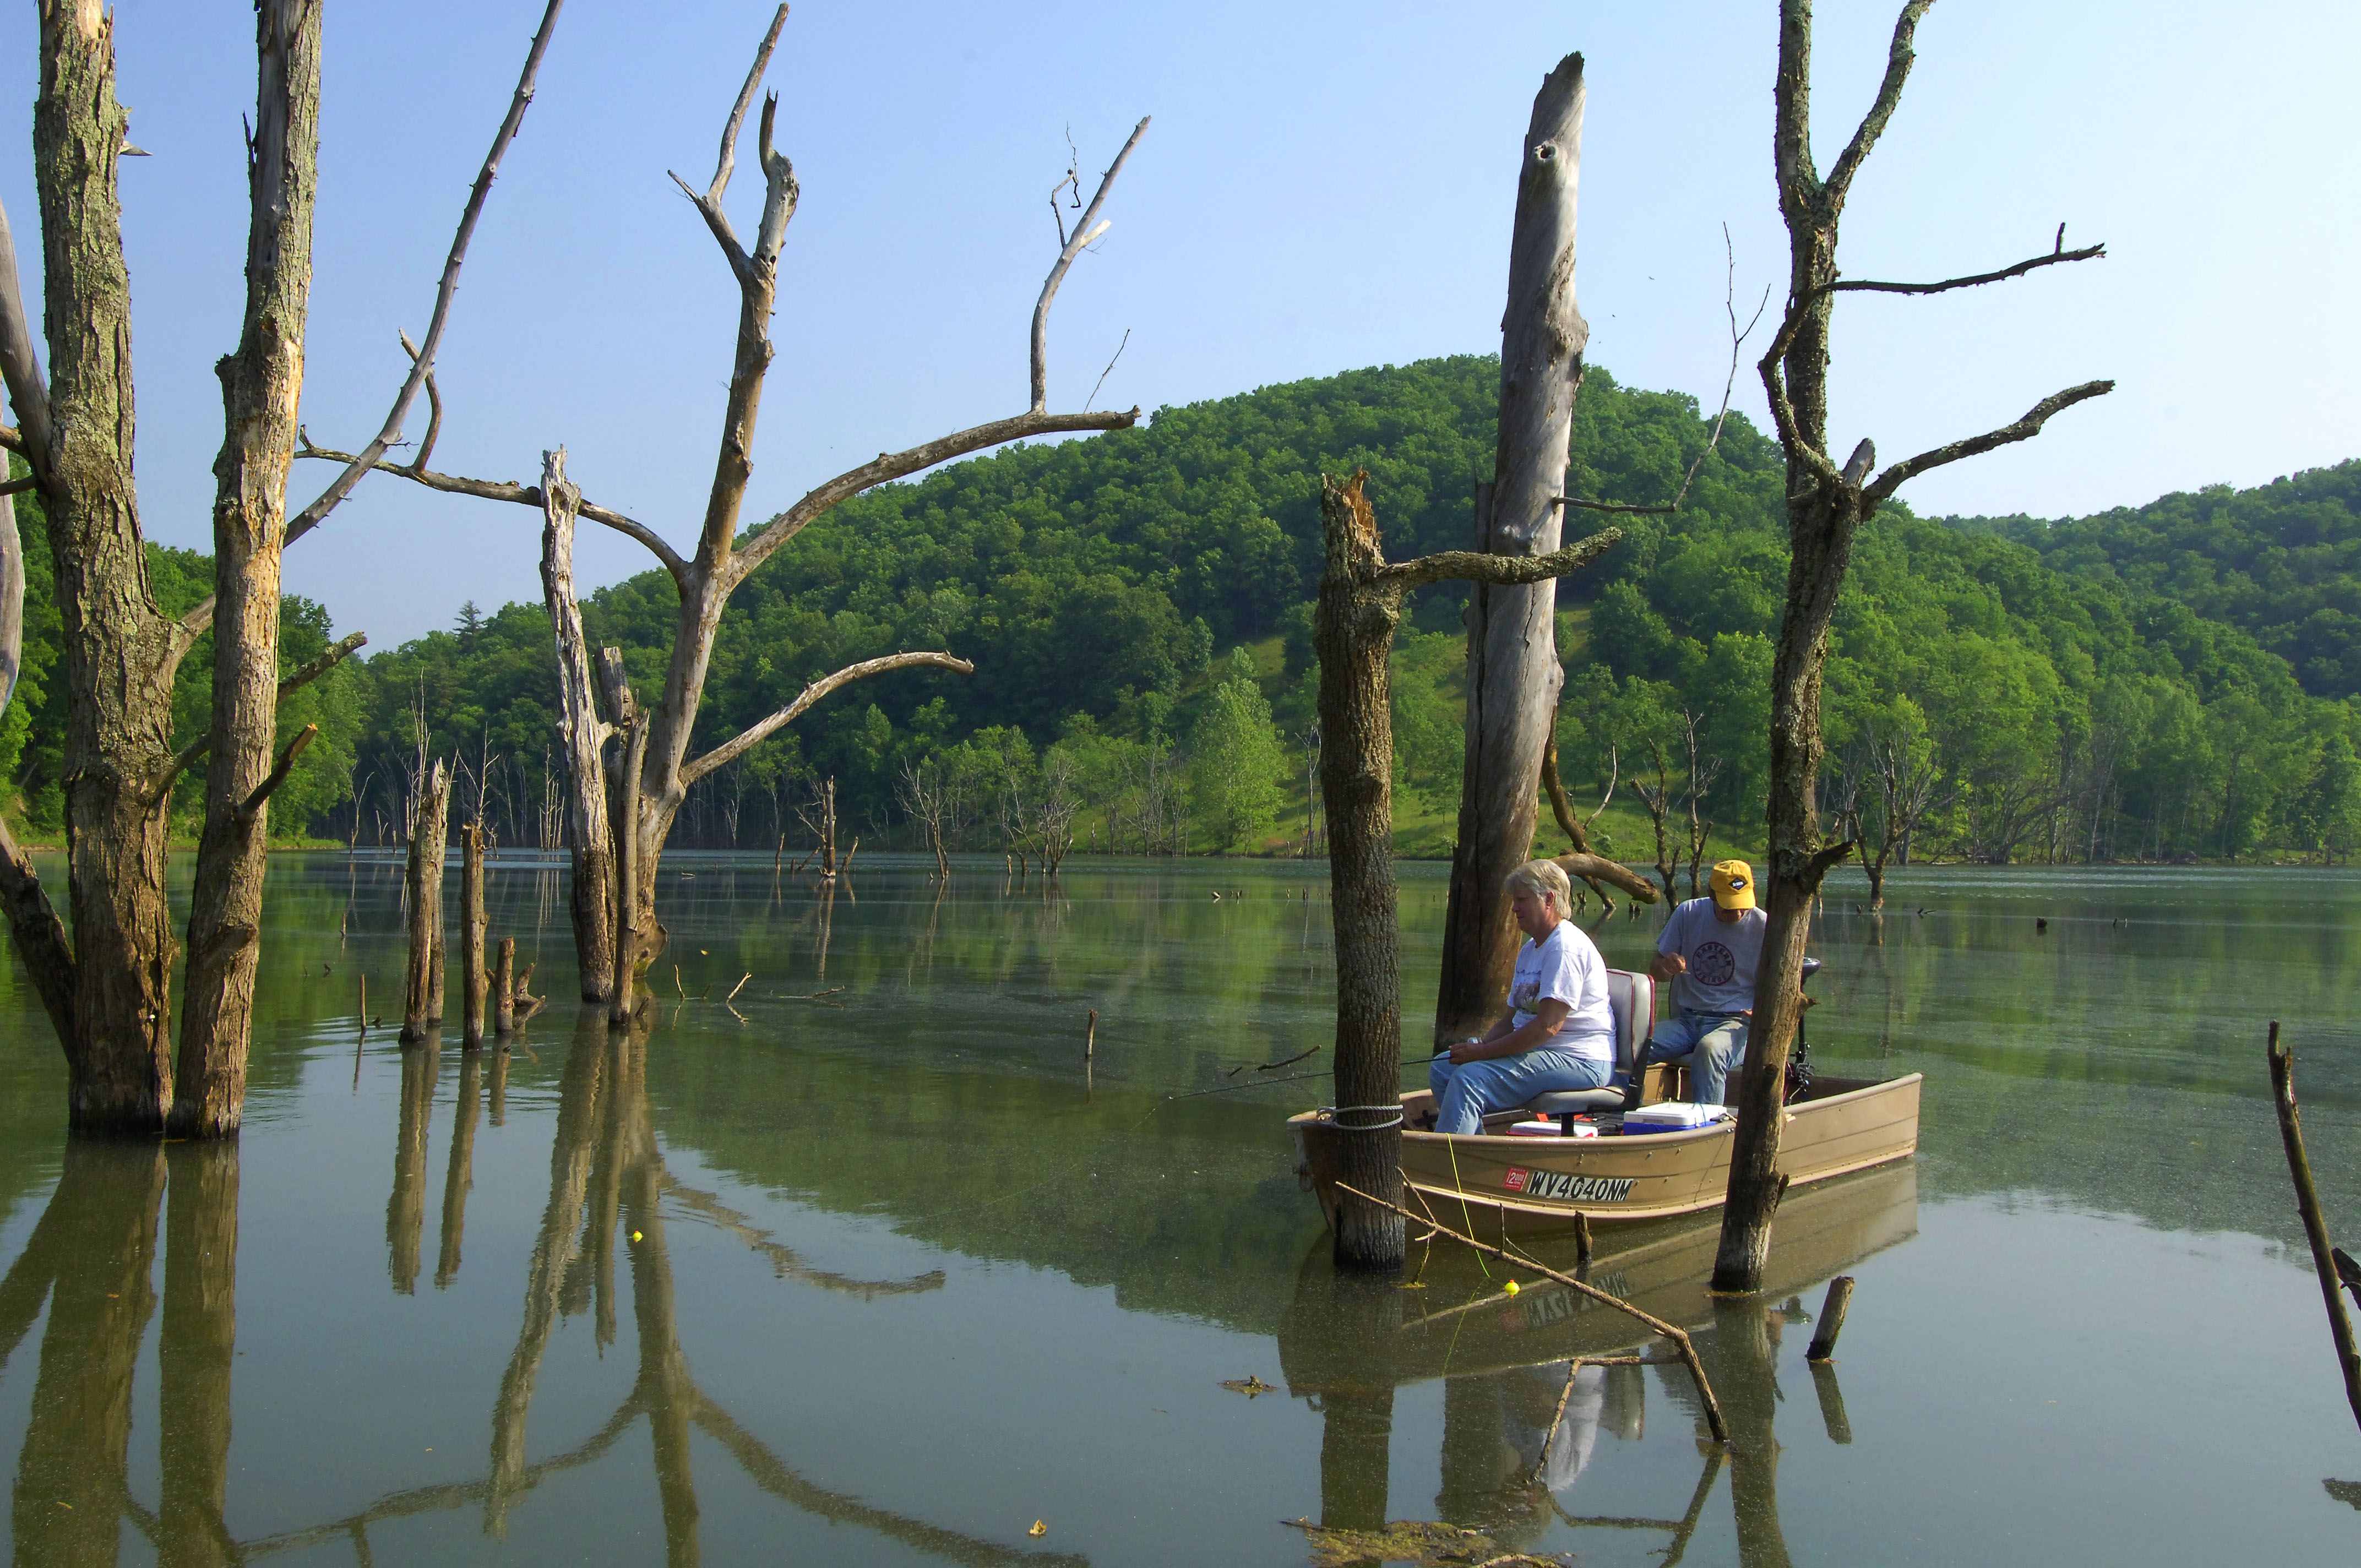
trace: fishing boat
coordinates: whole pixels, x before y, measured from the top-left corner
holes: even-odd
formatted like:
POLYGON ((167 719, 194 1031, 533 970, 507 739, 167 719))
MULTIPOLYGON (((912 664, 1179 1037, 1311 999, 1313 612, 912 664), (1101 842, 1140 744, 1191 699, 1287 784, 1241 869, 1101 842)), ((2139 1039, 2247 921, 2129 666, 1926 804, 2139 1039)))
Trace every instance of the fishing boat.
MULTIPOLYGON (((1401 1165, 1409 1203, 1486 1239, 1572 1229, 1579 1217, 1593 1226, 1665 1219, 1719 1207, 1725 1200, 1736 1124, 1730 1112, 1690 1129, 1640 1132, 1620 1115, 1621 1089, 1544 1095, 1521 1108, 1488 1115, 1481 1134, 1444 1135, 1421 1129, 1433 1122, 1433 1095, 1424 1088, 1400 1095, 1401 1165), (1560 1136, 1511 1135, 1510 1127, 1555 1118, 1560 1136)), ((1922 1076, 1913 1073, 1887 1080, 1817 1075, 1786 1102, 1778 1166, 1793 1188, 1909 1157, 1916 1147, 1922 1076)), ((1315 1193, 1333 1227, 1345 1140, 1363 1135, 1371 1114, 1355 1110, 1341 1125, 1334 1107, 1291 1117, 1300 1179, 1315 1193)), ((1654 984, 1644 973, 1609 970, 1619 1071, 1627 1075, 1654 1021, 1654 984)), ((1649 1069, 1642 1103, 1660 1104, 1678 1095, 1679 1074, 1662 1064, 1649 1069)))

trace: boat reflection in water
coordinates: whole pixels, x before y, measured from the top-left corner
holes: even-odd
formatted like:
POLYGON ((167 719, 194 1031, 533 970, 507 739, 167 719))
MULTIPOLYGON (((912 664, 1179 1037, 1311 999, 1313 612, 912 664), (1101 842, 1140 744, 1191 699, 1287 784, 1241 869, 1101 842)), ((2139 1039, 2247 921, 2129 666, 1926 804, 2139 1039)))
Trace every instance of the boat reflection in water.
MULTIPOLYGON (((485 1535, 505 1537, 515 1508, 544 1480, 599 1460, 643 1420, 649 1431, 668 1563, 696 1564, 700 1555, 691 1431, 719 1449, 755 1488, 809 1514, 965 1564, 1082 1568, 1074 1554, 1013 1549, 884 1509, 804 1479, 697 1382, 683 1351, 664 1217, 683 1212, 730 1234, 766 1260, 776 1277, 868 1299, 940 1289, 943 1275, 868 1281, 810 1267, 748 1217, 671 1176, 656 1136, 644 1077, 646 1030, 609 1033, 600 1008, 585 1008, 562 1076, 547 1207, 529 1261, 518 1340, 490 1405, 489 1458, 479 1478, 393 1492, 346 1515, 242 1541, 225 1526, 238 1216, 238 1146, 69 1141, 58 1186, 25 1248, 0 1279, 0 1368, 5 1367, 49 1304, 12 1501, 16 1562, 92 1568, 117 1562, 126 1522, 166 1564, 222 1565, 330 1545, 370 1562, 372 1529, 397 1519, 478 1508, 485 1535), (527 1422, 545 1351, 559 1318, 589 1313, 601 1347, 618 1337, 617 1246, 625 1252, 639 1369, 627 1395, 595 1432, 564 1453, 527 1462, 527 1422), (129 1474, 136 1377, 158 1300, 152 1285, 161 1215, 164 1233, 158 1507, 144 1506, 129 1474)), ((421 1267, 429 1174, 423 1156, 440 1060, 434 1042, 405 1050, 387 1237, 391 1288, 413 1293, 421 1267)), ((479 1098, 488 1075, 499 1116, 507 1066, 497 1052, 463 1058, 457 1118, 444 1187, 436 1285, 456 1277, 479 1098)))
MULTIPOLYGON (((1776 1504, 1775 1373, 1785 1326, 1804 1315, 1801 1298, 1833 1275, 1916 1234, 1916 1166, 1905 1163, 1800 1190, 1784 1202, 1762 1295, 1717 1298, 1707 1290, 1720 1227, 1712 1217, 1620 1233, 1582 1276, 1589 1282, 1691 1332, 1732 1434, 1727 1449, 1711 1442, 1692 1384, 1677 1365, 1653 1373, 1639 1365, 1585 1365, 1567 1377, 1575 1357, 1646 1354, 1653 1337, 1626 1314, 1543 1279, 1509 1294, 1501 1264, 1482 1274, 1471 1255, 1440 1241, 1414 1288, 1334 1270, 1324 1237, 1308 1251, 1278 1342, 1288 1392, 1323 1413, 1322 1525, 1362 1531, 1385 1526, 1396 1388, 1443 1379, 1444 1424, 1437 1518, 1482 1531, 1509 1552, 1533 1548, 1553 1523, 1664 1531, 1666 1563, 1682 1557, 1727 1464, 1741 1562, 1778 1568, 1788 1562, 1776 1504), (1619 1507, 1583 1505, 1581 1481, 1607 1443, 1642 1439, 1652 1393, 1696 1432, 1701 1468, 1683 1518, 1642 1519, 1619 1507)), ((1817 1365, 1812 1372, 1821 1416, 1833 1442, 1851 1441, 1834 1366, 1817 1365)))

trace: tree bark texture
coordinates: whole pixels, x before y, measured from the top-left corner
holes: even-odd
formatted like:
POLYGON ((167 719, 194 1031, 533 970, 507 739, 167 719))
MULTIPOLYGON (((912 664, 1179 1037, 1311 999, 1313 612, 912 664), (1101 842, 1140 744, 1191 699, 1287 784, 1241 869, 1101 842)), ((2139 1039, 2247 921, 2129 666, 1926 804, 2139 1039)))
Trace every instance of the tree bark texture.
POLYGON ((164 1294, 159 1343, 160 1560, 169 1568, 225 1568, 243 1560, 225 1524, 227 1457, 232 1433, 230 1399, 236 1344, 236 1265, 238 1239, 239 1151, 234 1141, 176 1144, 166 1150, 169 1172, 164 1294))
POLYGON ((40 11, 41 83, 34 117, 35 170, 42 219, 45 329, 54 366, 45 389, 29 343, 7 354, 9 390, 47 514, 61 625, 68 712, 62 755, 74 962, 73 1034, 62 1041, 69 1066, 69 1124, 80 1131, 133 1134, 160 1131, 170 1102, 170 982, 174 946, 163 889, 165 821, 159 795, 169 781, 172 675, 192 638, 160 611, 148 585, 133 474, 134 418, 129 289, 121 239, 116 164, 128 116, 115 98, 112 18, 94 4, 60 2, 40 11))
POLYGON ((437 760, 418 792, 406 870, 406 928, 408 939, 401 1042, 409 1045, 427 1038, 428 1029, 440 1026, 443 1015, 444 953, 443 876, 447 850, 447 810, 451 779, 445 763, 437 760))
MULTIPOLYGON (((1555 639, 1554 582, 1547 578, 1516 586, 1477 584, 1467 609, 1469 659, 1463 795, 1449 894, 1434 1036, 1439 1040, 1477 1030, 1499 1014, 1519 940, 1501 879, 1530 856, 1537 819, 1540 761, 1554 730, 1562 673, 1555 639)), ((1581 55, 1573 53, 1549 74, 1536 96, 1521 154, 1502 344, 1502 374, 1494 480, 1477 492, 1476 548, 1483 554, 1543 555, 1559 547, 1574 407, 1588 331, 1576 302, 1575 274, 1580 144, 1586 95, 1581 55)))
MULTIPOLYGON (((1368 569, 1381 559, 1376 521, 1357 476, 1345 482, 1323 478, 1322 510, 1327 564, 1317 600, 1314 631, 1321 669, 1319 708, 1323 733, 1322 785, 1330 818, 1332 898, 1337 984, 1334 1078, 1339 1125, 1369 1127, 1345 1139, 1343 1180, 1391 1204, 1400 1202, 1399 1090, 1401 1064, 1397 891, 1391 859, 1389 652, 1400 606, 1400 591, 1371 582, 1368 569)), ((1338 1266, 1392 1269, 1404 1261, 1404 1231, 1400 1216, 1356 1201, 1338 1201, 1334 1251, 1338 1266)))
MULTIPOLYGON (((1339 1126, 1358 1129, 1345 1141, 1343 1182, 1386 1203, 1399 1203, 1400 1191, 1399 1088, 1401 1069, 1398 908, 1391 859, 1391 751, 1389 655, 1404 594, 1418 587, 1449 578, 1497 584, 1553 578, 1588 562, 1620 538, 1611 528, 1565 550, 1536 556, 1448 552, 1394 565, 1385 562, 1375 516, 1359 473, 1346 481, 1323 476, 1322 510, 1326 562, 1315 612, 1314 637, 1321 662, 1322 787, 1330 819, 1332 907, 1335 936, 1338 996, 1334 1067, 1339 1126)), ((1339 1198, 1334 1254, 1340 1267, 1391 1269, 1402 1263, 1404 1241, 1400 1214, 1353 1198, 1339 1198)))
POLYGON ((266 870, 268 794, 273 784, 279 688, 279 624, 288 484, 303 373, 317 167, 322 7, 315 0, 263 0, 258 6, 258 113, 249 141, 250 212, 245 319, 238 349, 217 367, 224 390, 225 439, 215 464, 214 663, 204 809, 188 927, 186 983, 170 1124, 177 1136, 235 1135, 241 1120, 266 870))
POLYGON ((602 752, 615 727, 599 717, 588 643, 574 584, 572 555, 581 491, 565 477, 566 451, 563 447, 544 453, 544 544, 542 576, 555 641, 560 698, 560 732, 566 762, 568 841, 572 872, 569 902, 583 1001, 606 1001, 613 977, 615 853, 602 752))

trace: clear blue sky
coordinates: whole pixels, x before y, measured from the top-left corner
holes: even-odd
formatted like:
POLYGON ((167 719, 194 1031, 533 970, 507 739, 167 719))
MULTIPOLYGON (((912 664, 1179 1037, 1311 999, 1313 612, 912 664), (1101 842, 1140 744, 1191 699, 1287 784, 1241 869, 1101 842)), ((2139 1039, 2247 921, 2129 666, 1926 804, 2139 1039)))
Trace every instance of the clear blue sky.
MULTIPOLYGON (((1569 49, 1589 64, 1579 283, 1595 361, 1628 382, 1718 400, 1726 362, 1721 224, 1730 224, 1745 298, 1784 275, 1768 148, 1776 6, 1768 0, 1662 0, 1651 5, 973 5, 803 0, 769 76, 805 195, 788 239, 749 520, 869 455, 1021 408, 1028 310, 1056 245, 1043 195, 1065 167, 1067 126, 1095 172, 1142 113, 1156 120, 1110 206, 1114 231, 1067 282, 1052 325, 1052 405, 1078 403, 1129 328, 1101 404, 1172 405, 1360 366, 1496 348, 1516 160, 1533 88, 1569 49)), ((1904 492, 1921 511, 2079 513, 2212 482, 2250 484, 2361 453, 2351 273, 2361 98, 2350 90, 2361 6, 2279 0, 2228 7, 2174 0, 1942 0, 1927 19, 1903 110, 1854 191, 1841 252, 1850 276, 1924 279, 1989 269, 2044 249, 2062 219, 2070 243, 2105 240, 2110 259, 1936 300, 1848 299, 1840 308, 1834 426, 1839 448, 1866 434, 1890 457, 2008 421, 2049 390, 2104 375, 2122 386, 2028 445, 1944 471, 1904 492)), ((447 412, 436 467, 532 481, 544 446, 565 443, 588 493, 687 542, 708 488, 735 315, 734 290, 704 227, 664 175, 708 178, 719 126, 772 8, 767 0, 572 1, 470 258, 440 367, 447 412)), ((323 183, 304 419, 323 444, 355 446, 375 427, 401 373, 396 328, 422 329, 453 221, 514 80, 540 0, 330 1, 323 183)), ((235 345, 245 215, 238 123, 254 93, 247 0, 125 0, 116 10, 123 95, 148 159, 126 163, 126 223, 137 314, 142 510, 151 538, 204 548, 221 413, 212 362, 235 345)), ((378 478, 289 556, 288 581, 381 648, 449 621, 461 600, 537 599, 537 514, 378 478)), ((1876 82, 1896 0, 1821 0, 1816 101, 1821 166, 1842 146, 1876 82)), ((28 123, 36 82, 32 6, 0 11, 14 137, 0 137, 0 193, 35 271, 28 123)), ((585 576, 609 581, 649 564, 630 543, 586 528, 585 576)), ((731 204, 750 228, 760 184, 741 172, 731 204)), ((1738 405, 1761 417, 1751 373, 1738 405)))

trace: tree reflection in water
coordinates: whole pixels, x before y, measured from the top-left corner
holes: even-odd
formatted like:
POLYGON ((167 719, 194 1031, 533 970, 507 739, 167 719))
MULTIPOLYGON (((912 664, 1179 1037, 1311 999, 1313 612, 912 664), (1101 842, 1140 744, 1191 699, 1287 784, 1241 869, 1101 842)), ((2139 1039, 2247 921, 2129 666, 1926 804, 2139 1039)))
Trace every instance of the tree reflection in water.
MULTIPOLYGON (((1444 1415, 1436 1519, 1481 1532, 1505 1552, 1536 1552, 1554 1521, 1576 1528, 1663 1531, 1668 1542, 1656 1552, 1666 1568, 1683 1560, 1726 1468, 1741 1563, 1749 1568, 1785 1568, 1790 1560, 1777 1508, 1777 1354, 1785 1324, 1804 1318, 1800 1300, 1774 1310, 1765 1297, 1712 1299, 1710 1325, 1695 1332, 1695 1341, 1732 1433, 1727 1446, 1713 1442, 1693 1387, 1677 1367, 1655 1387, 1688 1421, 1702 1466, 1680 1519, 1573 1512, 1576 1484, 1592 1464, 1603 1437, 1635 1442, 1644 1435, 1649 1372, 1640 1365, 1579 1365, 1571 1359, 1503 1365, 1498 1352, 1522 1334, 1546 1332, 1546 1320, 1536 1320, 1510 1339, 1487 1338, 1486 1327, 1455 1327, 1444 1337, 1470 1370, 1444 1374, 1444 1415)), ((1279 1337, 1290 1391, 1313 1401, 1323 1420, 1321 1526, 1333 1530, 1370 1531, 1385 1528, 1395 1387, 1434 1376, 1426 1343, 1405 1335, 1404 1292, 1394 1285, 1333 1274, 1322 1255, 1319 1267, 1307 1266, 1279 1337)), ((1812 1367, 1820 1410, 1831 1442, 1851 1442, 1833 1365, 1812 1367)), ((1584 1356, 1660 1354, 1642 1343, 1617 1347, 1596 1338, 1581 1349, 1584 1356)))
MULTIPOLYGON (((715 1442, 760 1490, 832 1523, 854 1526, 972 1568, 1086 1568, 1082 1555, 1011 1548, 885 1510, 804 1479, 696 1382, 682 1346, 667 1236, 668 1219, 714 1225, 766 1259, 777 1277, 867 1299, 942 1288, 940 1271, 898 1280, 863 1280, 811 1267, 748 1216, 670 1175, 656 1136, 643 1075, 648 1025, 609 1034, 600 1008, 583 1008, 560 1086, 550 1197, 529 1264, 518 1341, 493 1399, 489 1473, 482 1479, 409 1489, 311 1527, 239 1541, 225 1529, 238 1203, 238 1146, 68 1142, 59 1184, 24 1250, 0 1279, 0 1368, 49 1306, 13 1500, 14 1556, 19 1564, 89 1568, 116 1563, 126 1519, 170 1566, 237 1563, 343 1541, 367 1563, 374 1525, 480 1505, 488 1534, 504 1535, 518 1503, 547 1478, 598 1461, 643 1417, 649 1427, 670 1563, 699 1562, 698 1508, 688 1437, 693 1427, 715 1442), (599 1428, 574 1449, 529 1464, 525 1433, 536 1380, 556 1320, 592 1309, 601 1347, 616 1337, 615 1248, 624 1232, 640 1365, 628 1396, 599 1428), (151 1285, 159 1212, 166 1212, 167 1252, 160 1343, 160 1508, 150 1513, 130 1495, 127 1474, 135 1372, 157 1300, 151 1285)), ((433 1042, 403 1051, 393 1191, 388 1206, 389 1273, 397 1292, 414 1291, 424 1208, 425 1149, 439 1052, 433 1042)), ((485 1061, 467 1053, 445 1186, 438 1285, 456 1275, 474 1147, 473 1126, 485 1061)), ((497 1107, 507 1065, 496 1050, 490 1065, 497 1107)))

